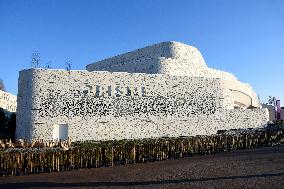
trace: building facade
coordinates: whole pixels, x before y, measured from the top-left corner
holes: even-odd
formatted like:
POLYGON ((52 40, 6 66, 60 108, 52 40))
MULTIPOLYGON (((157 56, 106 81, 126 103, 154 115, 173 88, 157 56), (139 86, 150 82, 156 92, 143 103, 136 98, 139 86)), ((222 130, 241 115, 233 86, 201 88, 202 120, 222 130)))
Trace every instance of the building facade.
POLYGON ((54 140, 69 137, 74 141, 81 140, 103 140, 186 136, 215 134, 217 130, 260 127, 266 125, 269 117, 267 109, 260 109, 259 101, 256 94, 248 84, 242 83, 232 74, 214 69, 208 68, 201 54, 196 48, 177 42, 165 42, 134 51, 87 65, 87 71, 38 69, 22 70, 19 75, 18 105, 16 138, 54 140))
POLYGON ((17 97, 14 95, 10 93, 0 90, 0 108, 3 108, 5 111, 10 112, 16 112, 17 108, 17 97))

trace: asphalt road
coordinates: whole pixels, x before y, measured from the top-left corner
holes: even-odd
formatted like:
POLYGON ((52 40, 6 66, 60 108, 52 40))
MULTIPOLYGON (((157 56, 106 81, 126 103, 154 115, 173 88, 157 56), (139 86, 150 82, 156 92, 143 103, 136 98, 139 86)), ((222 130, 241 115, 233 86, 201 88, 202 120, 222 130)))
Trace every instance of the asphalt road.
POLYGON ((243 188, 284 189, 284 146, 276 146, 274 147, 269 147, 223 153, 212 155, 186 158, 175 160, 171 160, 114 167, 97 168, 56 173, 48 173, 33 175, 5 177, 0 178, 0 189, 9 188, 60 188, 64 187, 73 188, 166 188, 192 188, 196 189, 213 188, 226 188, 230 189, 237 188, 243 188))

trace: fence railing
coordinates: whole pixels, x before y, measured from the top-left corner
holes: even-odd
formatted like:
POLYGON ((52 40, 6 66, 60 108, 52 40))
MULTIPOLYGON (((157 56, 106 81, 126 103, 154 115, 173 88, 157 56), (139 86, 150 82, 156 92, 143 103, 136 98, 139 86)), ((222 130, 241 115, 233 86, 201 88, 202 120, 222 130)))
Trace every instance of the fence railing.
POLYGON ((227 134, 222 134, 207 136, 181 137, 177 138, 165 138, 153 139, 131 140, 109 141, 101 142, 82 142, 72 143, 71 147, 67 149, 61 148, 43 148, 17 149, 12 148, 8 150, 0 151, 0 176, 17 175, 61 171, 65 171, 77 169, 90 168, 106 166, 111 166, 162 160, 169 159, 174 159, 199 155, 214 154, 214 153, 230 151, 282 144, 284 144, 284 130, 271 131, 267 130, 255 131, 227 134))

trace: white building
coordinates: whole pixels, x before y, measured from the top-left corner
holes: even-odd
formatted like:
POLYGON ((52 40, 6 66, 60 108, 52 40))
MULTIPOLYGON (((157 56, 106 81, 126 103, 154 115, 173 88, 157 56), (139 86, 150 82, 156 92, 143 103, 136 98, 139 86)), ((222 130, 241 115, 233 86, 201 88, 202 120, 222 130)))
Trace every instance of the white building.
POLYGON ((0 90, 0 108, 3 108, 5 111, 10 112, 16 112, 17 108, 17 97, 14 95, 10 93, 0 90))
POLYGON ((260 105, 256 94, 248 84, 242 83, 233 75, 226 72, 208 68, 200 52, 194 47, 176 42, 165 42, 140 49, 88 65, 86 71, 75 71, 40 69, 30 69, 21 71, 19 77, 17 124, 16 137, 19 138, 52 140, 70 137, 73 141, 80 140, 100 140, 123 139, 162 137, 166 136, 171 137, 215 134, 217 130, 243 128, 252 128, 266 125, 268 118, 268 109, 259 109, 260 105))

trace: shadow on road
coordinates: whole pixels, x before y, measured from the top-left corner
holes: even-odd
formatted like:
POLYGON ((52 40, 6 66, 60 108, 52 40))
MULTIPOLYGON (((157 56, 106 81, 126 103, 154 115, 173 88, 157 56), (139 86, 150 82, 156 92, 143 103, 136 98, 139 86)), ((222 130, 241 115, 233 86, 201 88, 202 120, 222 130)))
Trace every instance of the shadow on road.
POLYGON ((14 183, 0 184, 0 189, 7 188, 22 188, 43 187, 89 187, 110 186, 124 186, 155 185, 169 184, 190 183, 197 182, 212 181, 216 181, 234 179, 241 179, 260 178, 271 177, 284 176, 284 173, 275 173, 271 174, 266 174, 250 175, 238 176, 218 177, 208 178, 186 179, 165 180, 153 181, 140 181, 134 182, 136 181, 130 182, 91 182, 65 183, 43 182, 30 182, 14 183))

